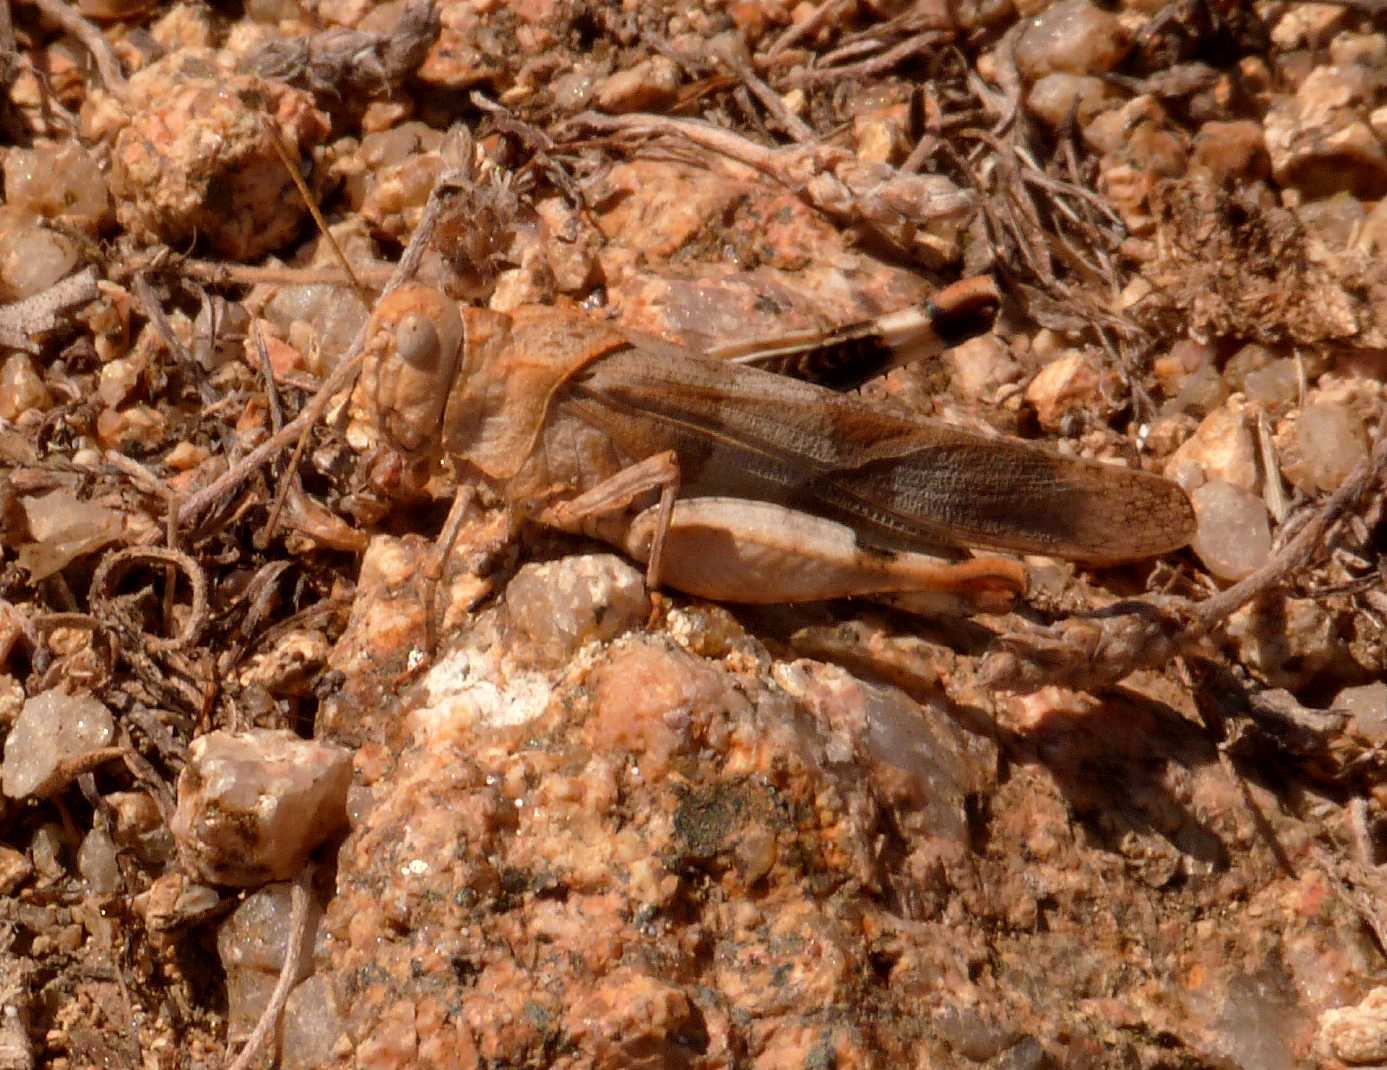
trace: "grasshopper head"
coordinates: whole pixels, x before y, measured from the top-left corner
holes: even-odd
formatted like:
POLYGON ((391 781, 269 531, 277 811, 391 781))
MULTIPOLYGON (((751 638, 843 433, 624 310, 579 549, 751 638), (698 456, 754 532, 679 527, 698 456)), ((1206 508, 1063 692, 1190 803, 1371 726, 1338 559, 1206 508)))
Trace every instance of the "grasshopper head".
POLYGON ((408 455, 429 449, 438 443, 450 392, 465 346, 465 330, 455 302, 437 290, 423 285, 403 286, 381 300, 371 318, 362 377, 364 396, 373 420, 389 443, 408 455))

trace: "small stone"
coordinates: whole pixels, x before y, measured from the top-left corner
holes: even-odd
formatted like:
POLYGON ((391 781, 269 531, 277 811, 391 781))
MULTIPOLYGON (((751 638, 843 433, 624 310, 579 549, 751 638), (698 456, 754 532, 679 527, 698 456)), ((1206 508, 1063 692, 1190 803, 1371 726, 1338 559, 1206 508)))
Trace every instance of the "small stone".
POLYGON ((111 202, 105 178, 96 159, 75 140, 28 150, 16 148, 10 150, 4 162, 5 204, 93 234, 111 217, 111 202))
POLYGON ((143 901, 146 926, 152 933, 166 933, 181 927, 199 924, 221 908, 221 896, 215 889, 191 881, 181 873, 174 872, 165 874, 154 881, 143 901))
POLYGON ((276 24, 297 20, 303 18, 303 11, 298 0, 247 0, 245 7, 246 17, 258 22, 276 24))
POLYGON ((1248 422, 1245 405, 1241 399, 1233 398, 1203 419, 1197 430, 1172 456, 1167 465, 1167 475, 1188 486, 1203 480, 1228 482, 1249 492, 1257 488, 1258 468, 1255 443, 1248 422))
POLYGON ((123 520, 117 512, 94 503, 81 501, 69 490, 62 487, 47 494, 22 499, 31 541, 19 549, 19 563, 29 571, 31 580, 36 582, 59 571, 76 558, 92 552, 119 538, 123 529, 123 520))
POLYGON ((1197 519, 1197 529, 1191 545, 1210 572, 1221 579, 1236 581, 1250 574, 1266 562, 1270 554, 1271 536, 1268 514, 1262 499, 1243 488, 1217 478, 1196 489, 1191 496, 1197 519))
POLYGON ((24 689, 13 676, 0 672, 0 729, 9 732, 21 711, 25 700, 24 689))
POLYGON ((64 770, 85 755, 110 746, 114 737, 114 722, 110 711, 92 695, 72 696, 58 688, 29 698, 5 741, 3 764, 0 770, 5 795, 16 800, 32 796, 46 797, 64 788, 72 774, 64 770))
POLYGON ((164 462, 170 469, 181 472, 191 470, 196 468, 209 458, 210 452, 204 447, 185 441, 181 441, 165 455, 164 462))
POLYGON ((1329 59, 1336 66, 1357 65, 1372 69, 1382 70, 1387 63, 1387 34, 1379 33, 1366 33, 1340 32, 1335 35, 1329 46, 1329 59))
POLYGON ((1334 617, 1317 599, 1288 597, 1283 599, 1258 600, 1237 611, 1228 620, 1225 631, 1237 659, 1269 686, 1295 692, 1303 688, 1318 675, 1332 669, 1341 669, 1345 658, 1344 644, 1334 617))
POLYGON ((1270 166, 1261 124, 1251 120, 1229 122, 1211 121, 1202 125, 1191 143, 1190 157, 1192 166, 1208 170, 1219 184, 1237 178, 1254 179, 1264 177, 1269 171, 1270 166))
POLYGON ((554 291, 552 275, 543 250, 533 244, 525 250, 519 267, 500 272, 488 307, 496 311, 510 313, 525 305, 552 304, 554 291))
POLYGON ((160 409, 144 404, 136 404, 122 410, 106 409, 97 417, 96 434, 99 443, 106 448, 122 451, 154 449, 161 444, 165 431, 165 415, 160 409))
POLYGON ((331 652, 331 645, 322 632, 312 629, 291 629, 247 659, 238 677, 242 687, 260 687, 275 695, 307 695, 331 652))
POLYGON ((256 729, 239 733, 216 731, 193 740, 188 763, 179 777, 177 810, 171 826, 186 870, 209 883, 251 886, 292 877, 302 868, 310 851, 346 826, 346 795, 351 779, 351 752, 341 747, 303 739, 286 730, 256 729))
POLYGON ((1347 9, 1342 5, 1324 2, 1303 2, 1289 6, 1271 30, 1271 41, 1282 50, 1287 52, 1306 46, 1320 49, 1343 24, 1348 15, 1347 9))
MULTIPOLYGON (((734 217, 734 206, 747 196, 746 189, 727 176, 695 171, 660 161, 638 159, 618 164, 604 175, 599 220, 608 242, 621 245, 628 256, 655 262, 665 259, 703 233, 709 219, 734 217)), ((629 270, 621 264, 604 262, 604 273, 612 284, 629 270)), ((806 235, 801 227, 794 236, 802 242, 817 235, 806 235)), ((640 323, 642 331, 659 324, 640 323)))
POLYGON ((402 163, 415 155, 437 153, 444 143, 438 132, 419 121, 409 121, 393 127, 365 136, 356 155, 357 161, 375 176, 386 169, 402 163))
POLYGON ((1244 381, 1244 392, 1248 400, 1266 405, 1286 405, 1296 400, 1299 390, 1299 378, 1294 361, 1284 358, 1273 361, 1270 365, 1247 374, 1244 381))
POLYGON ((1382 255, 1387 252, 1387 197, 1377 203, 1367 215, 1357 240, 1357 247, 1370 254, 1382 255))
POLYGON ((1348 193, 1340 192, 1330 197, 1304 203, 1298 209, 1296 213, 1306 230, 1309 237, 1334 250, 1346 249, 1355 241, 1365 223, 1367 214, 1360 200, 1348 193))
POLYGON ((1047 364, 1032 380, 1025 390, 1025 399, 1035 408, 1041 428, 1051 431, 1059 430, 1064 417, 1073 410, 1095 407, 1101 379, 1098 370, 1084 357, 1077 353, 1070 353, 1047 364))
POLYGON ((336 1046, 346 1032, 346 1022, 337 1006, 336 997, 330 978, 315 974, 301 982, 291 993, 285 1006, 280 1047, 280 1064, 283 1070, 316 1070, 333 1062, 336 1046))
POLYGON ((446 165, 439 152, 422 152, 411 155, 399 162, 381 168, 373 174, 371 183, 359 206, 361 217, 373 228, 398 240, 405 240, 420 219, 431 191, 446 165))
POLYGON ((678 92, 680 75, 677 65, 663 55, 655 55, 633 67, 612 74, 598 84, 594 92, 594 103, 598 109, 609 113, 650 112, 661 111, 673 102, 678 92))
MULTIPOLYGON (((266 354, 273 374, 278 378, 301 374, 308 371, 309 360, 304 351, 313 345, 312 333, 305 320, 292 321, 288 328, 298 344, 271 336, 264 338, 266 354)), ((259 349, 255 342, 248 339, 248 344, 259 349)))
MULTIPOLYGON (((292 907, 292 882, 275 882, 248 896, 219 928, 217 938, 218 954, 225 969, 252 969, 275 974, 281 971, 288 948, 292 907)), ((300 950, 299 980, 312 973, 314 939, 322 906, 313 900, 309 903, 305 942, 300 950)))
POLYGON ((39 826, 34 832, 30 842, 29 854, 35 870, 43 882, 54 882, 65 879, 68 875, 68 869, 64 858, 66 841, 65 829, 55 821, 48 821, 39 826))
POLYGON ((1305 490, 1331 491, 1337 489, 1354 467, 1367 453, 1366 439, 1361 419, 1348 407, 1326 403, 1315 403, 1303 408, 1296 426, 1296 441, 1301 457, 1301 466, 1297 473, 1297 482, 1305 490))
POLYGON ((1178 392, 1163 409, 1164 414, 1186 413, 1204 415, 1219 408, 1227 398, 1227 388, 1222 377, 1211 363, 1204 363, 1185 378, 1178 392))
POLYGON ((1353 1066, 1379 1065, 1387 1061, 1387 987, 1378 986, 1372 989, 1362 1001, 1354 1006, 1334 1008, 1326 1011, 1320 1016, 1318 1042, 1321 1051, 1328 1057, 1353 1066))
POLYGON ((121 848, 132 851, 142 862, 153 865, 163 864, 172 856, 173 848, 172 837, 153 798, 147 792, 130 791, 106 793, 105 801, 112 819, 112 837, 121 848))
POLYGON ((1240 348, 1224 365, 1224 377, 1230 391, 1239 392, 1244 390, 1246 377, 1251 372, 1269 366, 1277 357, 1275 353, 1266 347, 1255 343, 1251 343, 1240 348))
POLYGON ((1138 123, 1130 132, 1121 155, 1122 159, 1139 169, 1141 173, 1156 179, 1181 177, 1186 172, 1188 160, 1182 135, 1170 129, 1163 117, 1150 121, 1138 123))
POLYGON ((580 67, 560 75, 550 84, 549 88, 556 110, 562 114, 573 114, 585 108, 592 97, 598 82, 598 75, 590 67, 580 67))
POLYGON ((45 291, 70 273, 77 264, 79 254, 75 242, 66 236, 41 224, 36 215, 0 206, 0 301, 9 302, 21 300, 45 291))
POLYGON ((489 82, 504 84, 508 78, 504 65, 503 51, 506 47, 500 37, 500 28, 488 30, 478 25, 481 15, 469 6, 453 10, 464 13, 445 20, 440 33, 422 64, 416 72, 416 77, 427 86, 451 90, 462 90, 489 82))
POLYGON ((279 981, 279 977, 261 970, 226 970, 226 1033, 233 1039, 243 1039, 249 1035, 265 1011, 279 981))
POLYGON ((609 658, 596 668, 590 679, 597 715, 587 723, 588 742, 597 753, 626 752, 636 757, 647 776, 659 776, 669 768, 672 756, 687 750, 691 741, 689 712, 704 703, 727 699, 722 682, 704 663, 681 650, 665 650, 652 643, 639 641, 614 646, 609 658))
POLYGON ((542 665, 562 665, 586 642, 611 640, 644 622, 650 608, 641 573, 614 554, 571 556, 557 561, 524 565, 507 587, 505 595, 506 609, 526 659, 542 665))
POLYGON ((11 847, 0 845, 0 895, 9 896, 24 882, 33 875, 33 867, 26 854, 11 847))
MULTIPOLYGON (((1151 235, 1153 224, 1149 208, 1152 193, 1163 180, 1182 176, 1188 163, 1180 135, 1167 128, 1168 122, 1163 115, 1155 118, 1136 118, 1141 114, 1139 97, 1121 110, 1132 115, 1135 121, 1111 133, 1117 143, 1101 162, 1102 170, 1099 179, 1099 191, 1106 195, 1121 214, 1134 236, 1151 235)), ((1101 124, 1097 119, 1086 131, 1086 137, 1101 124)), ((1113 113, 1107 112, 1099 120, 1106 120, 1113 113)))
POLYGON ((990 333, 970 340, 949 350, 946 358, 952 366, 952 383, 957 392, 964 398, 990 400, 1001 386, 1017 381, 1023 375, 1020 365, 1013 357, 1007 344, 994 334, 990 333))
POLYGON ((1387 105, 1373 109, 1368 118, 1369 127, 1378 138, 1387 141, 1387 105))
POLYGON ((909 150, 910 144, 906 136, 905 117, 901 108, 886 108, 856 115, 853 120, 854 139, 857 155, 861 160, 887 164, 899 163, 909 150))
POLYGON ((667 1067, 686 1064, 687 1038, 698 1033, 702 1016, 683 991, 656 977, 625 966, 606 975, 595 987, 584 993, 568 1008, 564 1031, 580 1049, 594 1053, 590 1065, 607 1070, 667 1067))
POLYGON ((582 215, 561 198, 554 197, 541 200, 534 208, 555 239, 543 242, 542 251, 556 290, 562 293, 578 294, 587 291, 596 279, 597 257, 601 244, 598 234, 582 215))
POLYGON ((47 410, 52 402, 51 396, 31 358, 25 353, 13 353, 0 366, 0 419, 13 421, 29 410, 47 410))
POLYGON ((210 48, 223 37, 223 26, 213 24, 213 13, 200 5, 181 3, 173 5, 150 26, 150 36, 167 52, 175 52, 182 49, 210 48))
MULTIPOLYGON (((1085 143, 1097 154, 1104 156, 1120 151, 1130 124, 1130 110, 1127 105, 1109 108, 1096 114, 1082 129, 1085 143)), ((1149 285, 1133 280, 1136 285, 1143 286, 1149 291, 1149 285)), ((1124 307, 1129 303, 1123 301, 1124 307)))
POLYGON ((1031 89, 1027 97, 1027 106, 1033 114, 1054 131, 1072 120, 1082 129, 1088 126, 1096 116, 1102 112, 1110 100, 1107 84, 1099 77, 1060 72, 1041 77, 1031 89))
POLYGON ((24 465, 31 465, 37 463, 39 454, 34 442, 29 439, 27 435, 15 430, 0 426, 0 463, 24 465))
POLYGON ((1269 105, 1263 125, 1273 178, 1283 187, 1298 190, 1308 198, 1326 197, 1343 191, 1375 201, 1387 191, 1387 150, 1362 115, 1361 99, 1373 92, 1370 76, 1360 68, 1324 67, 1312 69, 1293 97, 1279 96, 1269 105))
MULTIPOLYGON (((288 336, 296 324, 307 324, 313 327, 313 336, 325 360, 330 363, 348 350, 355 335, 366 322, 370 311, 341 286, 311 285, 281 287, 265 306, 264 316, 277 330, 288 336)), ((281 358, 290 358, 289 347, 282 342, 278 348, 281 358)), ((275 355, 276 348, 271 346, 271 355, 275 355)))
POLYGON ((1343 688, 1335 698, 1332 706, 1348 711, 1353 718, 1359 733, 1374 744, 1380 746, 1387 743, 1387 683, 1380 681, 1362 686, 1343 688))
POLYGON ((968 838, 965 799, 985 777, 989 751, 986 745, 973 745, 937 702, 918 702, 897 688, 864 682, 840 667, 805 661, 773 668, 775 681, 806 707, 830 740, 828 753, 837 760, 853 761, 869 769, 881 797, 906 810, 935 836, 961 843, 968 838))
POLYGON ((244 341, 251 325, 251 316, 244 304, 216 296, 202 306, 194 320, 192 349, 200 366, 210 373, 237 359, 244 351, 244 341))
POLYGON ((97 391, 97 398, 108 407, 113 408, 123 403, 138 385, 146 363, 144 357, 132 356, 109 361, 100 370, 97 391))
POLYGON ((83 839, 77 855, 77 865, 79 873, 86 882, 93 895, 110 895, 120 891, 123 883, 117 860, 116 845, 110 835, 103 829, 93 828, 83 839))
POLYGON ((1015 49, 1016 64, 1024 76, 1033 81, 1053 72, 1084 74, 1102 73, 1113 69, 1127 52, 1130 41, 1119 19, 1085 0, 1063 0, 1030 21, 1021 34, 1015 49))

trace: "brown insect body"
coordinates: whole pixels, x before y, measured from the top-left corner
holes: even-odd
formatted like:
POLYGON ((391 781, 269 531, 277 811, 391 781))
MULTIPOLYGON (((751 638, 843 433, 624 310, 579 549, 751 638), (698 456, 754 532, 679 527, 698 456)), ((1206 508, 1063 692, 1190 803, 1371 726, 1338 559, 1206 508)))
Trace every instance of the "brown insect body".
POLYGON ((1103 563, 1157 555, 1186 544, 1193 531, 1193 512, 1182 489, 1151 474, 1063 456, 1047 449, 881 411, 861 398, 749 366, 662 345, 642 345, 574 308, 526 308, 513 315, 444 307, 442 295, 417 287, 395 292, 378 307, 364 383, 386 437, 409 450, 437 449, 456 455, 482 472, 526 515, 612 541, 643 559, 664 560, 663 579, 691 593, 747 601, 776 601, 888 590, 951 589, 985 604, 987 592, 1024 590, 1024 572, 1016 562, 997 560, 942 563, 918 551, 955 556, 968 547, 1022 551, 1103 563), (421 316, 440 319, 440 350, 466 335, 457 355, 393 361, 391 350, 408 350, 421 316), (664 490, 668 500, 658 523, 639 513, 664 490), (787 578, 785 571, 806 568, 817 574, 787 578))

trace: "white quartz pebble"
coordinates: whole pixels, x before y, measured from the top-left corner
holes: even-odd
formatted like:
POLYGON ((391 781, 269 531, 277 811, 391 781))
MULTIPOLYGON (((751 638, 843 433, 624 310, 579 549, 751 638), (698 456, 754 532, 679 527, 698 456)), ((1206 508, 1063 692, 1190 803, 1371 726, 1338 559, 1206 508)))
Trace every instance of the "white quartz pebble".
POLYGON ((210 884, 252 886, 293 876, 302 868, 311 850, 346 826, 346 797, 351 779, 351 752, 339 746, 303 739, 286 730, 253 729, 242 733, 215 731, 193 740, 188 763, 179 777, 177 809, 171 826, 186 871, 210 884))
POLYGON ((1242 488, 1222 480, 1213 480, 1196 489, 1191 496, 1197 518, 1197 527, 1192 546, 1209 571, 1221 579, 1237 581, 1266 563, 1270 553, 1271 537, 1268 513, 1262 499, 1242 488))
POLYGON ((114 736, 114 723, 111 713, 100 701, 89 695, 73 696, 54 688, 28 699, 5 740, 3 764, 0 773, 4 795, 18 799, 32 795, 49 796, 65 787, 74 762, 89 753, 110 746, 114 736))

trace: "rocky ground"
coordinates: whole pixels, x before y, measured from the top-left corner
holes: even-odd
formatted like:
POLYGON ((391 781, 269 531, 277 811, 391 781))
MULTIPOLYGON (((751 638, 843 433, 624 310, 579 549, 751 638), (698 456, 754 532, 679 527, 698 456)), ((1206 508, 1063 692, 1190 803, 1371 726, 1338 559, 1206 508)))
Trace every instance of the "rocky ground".
POLYGON ((0 6, 4 195, 0 226, 0 1069, 179 1067, 1162 1067, 1387 1066, 1387 871, 1383 867, 1387 402, 1387 17, 1378 2, 739 0, 731 5, 550 0, 254 0, 243 5, 40 0, 0 6), (441 567, 435 549, 451 501, 477 474, 441 455, 405 462, 383 444, 371 389, 349 390, 383 290, 407 279, 469 306, 574 305, 623 331, 699 348, 832 327, 918 303, 945 282, 993 273, 1005 297, 995 331, 862 387, 872 403, 1166 475, 1189 491, 1198 519, 1190 549, 1102 570, 1032 556, 1029 595, 1008 614, 927 618, 873 601, 739 608, 646 588, 642 569, 607 546, 511 521, 492 487, 471 496, 441 567))

